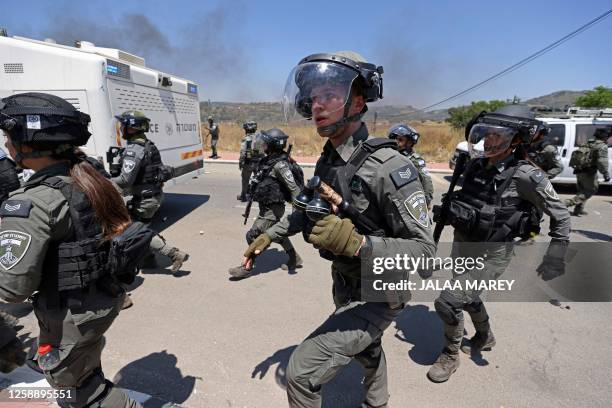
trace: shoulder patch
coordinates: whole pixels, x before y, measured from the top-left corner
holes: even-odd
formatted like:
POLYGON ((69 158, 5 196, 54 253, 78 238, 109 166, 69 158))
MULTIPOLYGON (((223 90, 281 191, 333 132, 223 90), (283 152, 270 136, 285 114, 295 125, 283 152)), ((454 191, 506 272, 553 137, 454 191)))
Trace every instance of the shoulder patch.
POLYGON ((429 227, 429 217, 427 208, 427 204, 425 194, 421 191, 417 191, 412 194, 404 201, 404 205, 411 217, 415 219, 418 223, 424 227, 429 227))
POLYGON ((130 173, 134 170, 136 162, 132 159, 126 159, 123 161, 122 170, 125 173, 130 173))
POLYGON ((530 177, 534 182, 539 184, 543 179, 547 177, 545 172, 539 169, 534 170, 536 171, 531 172, 530 177))
POLYGON ((136 155, 136 153, 132 150, 127 150, 126 152, 126 156, 135 157, 136 155))
POLYGON ((288 169, 284 169, 282 172, 283 177, 289 182, 291 183, 295 183, 295 181, 292 173, 290 169, 286 168, 288 169))
POLYGON ((553 200, 558 201, 559 199, 559 197, 551 182, 549 181, 551 180, 547 180, 547 184, 544 190, 545 194, 553 200))
POLYGON ((391 180, 392 180, 396 188, 399 189, 417 178, 416 170, 413 165, 408 164, 390 173, 391 180))
POLYGON ((0 208, 0 217, 15 217, 28 218, 32 207, 32 204, 31 200, 10 200, 10 199, 3 202, 0 208))
POLYGON ((0 265, 6 270, 8 270, 15 266, 23 257, 28 251, 31 241, 31 235, 20 231, 7 230, 0 233, 0 265))

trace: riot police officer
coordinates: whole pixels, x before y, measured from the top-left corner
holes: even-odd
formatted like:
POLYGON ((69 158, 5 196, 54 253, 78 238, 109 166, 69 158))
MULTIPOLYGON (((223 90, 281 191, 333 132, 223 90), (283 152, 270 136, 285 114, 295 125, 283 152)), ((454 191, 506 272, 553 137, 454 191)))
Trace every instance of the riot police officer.
POLYGON ((214 121, 212 116, 208 116, 208 131, 210 135, 211 139, 211 145, 212 155, 208 158, 217 159, 219 158, 217 152, 217 146, 219 138, 219 133, 220 133, 218 125, 214 121))
POLYGON ((597 128, 592 136, 589 137, 585 146, 588 153, 581 156, 581 160, 574 161, 574 152, 570 160, 570 164, 574 169, 577 181, 577 194, 570 199, 565 200, 565 203, 568 207, 575 206, 572 215, 577 216, 588 215, 584 210, 587 200, 597 192, 599 186, 598 177, 598 171, 602 174, 606 182, 610 181, 609 169, 608 148, 607 140, 612 134, 609 129, 601 128, 597 128))
POLYGON ((140 407, 104 377, 101 366, 101 354, 105 344, 104 335, 118 314, 125 295, 116 278, 117 269, 111 275, 107 267, 110 256, 110 241, 123 234, 131 223, 129 215, 120 195, 110 182, 89 165, 75 156, 75 147, 85 144, 91 135, 88 131, 89 115, 77 111, 70 103, 53 95, 38 93, 14 94, 2 100, 0 127, 7 137, 6 145, 9 153, 20 167, 35 170, 34 175, 20 188, 11 194, 1 207, 0 248, 0 297, 9 302, 22 302, 31 296, 40 331, 35 359, 53 388, 72 388, 72 394, 59 395, 58 404, 62 407, 140 407))
POLYGON ((249 186, 249 181, 251 176, 257 167, 262 156, 258 149, 257 136, 256 132, 257 128, 257 122, 251 120, 244 123, 243 128, 245 131, 245 135, 241 143, 239 161, 239 168, 241 171, 241 178, 242 182, 241 187, 241 194, 236 198, 240 201, 245 202, 249 200, 248 194, 249 186))
MULTIPOLYGON (((291 202, 300 192, 303 185, 303 180, 296 180, 294 173, 303 178, 302 172, 295 166, 299 166, 288 155, 285 149, 287 145, 288 137, 281 129, 273 128, 261 132, 260 136, 263 149, 266 155, 260 162, 251 181, 250 193, 251 199, 259 204, 259 214, 246 236, 247 243, 250 244, 261 234, 281 220, 285 211, 285 202, 291 202)), ((280 237, 278 241, 289 256, 287 263, 282 265, 282 269, 291 271, 302 266, 302 260, 295 250, 288 237, 280 237)), ((229 269, 230 275, 235 278, 245 278, 251 274, 251 270, 242 265, 229 269)))
POLYGON ((7 198, 9 193, 20 187, 19 178, 17 172, 16 167, 13 161, 9 159, 4 151, 0 147, 0 204, 7 198))
MULTIPOLYGON (((124 196, 132 196, 128 201, 128 208, 133 219, 149 224, 160 207, 163 200, 163 182, 169 180, 172 176, 172 168, 163 165, 159 151, 153 142, 146 137, 145 132, 149 131, 149 119, 140 111, 127 111, 116 117, 121 125, 121 134, 123 139, 127 141, 127 146, 122 150, 120 158, 120 173, 110 179, 123 190, 124 196)), ((172 263, 171 271, 175 274, 190 256, 169 243, 158 233, 151 242, 151 250, 169 258, 172 263)), ((145 261, 147 266, 155 263, 153 254, 145 261)))
MULTIPOLYGON (((463 173, 464 179, 461 191, 448 192, 449 206, 434 206, 434 221, 454 226, 454 237, 451 257, 485 258, 484 268, 460 274, 453 273, 453 280, 464 281, 473 276, 496 278, 502 274, 511 260, 513 241, 517 238, 526 239, 538 233, 542 212, 550 216, 550 235, 552 239, 543 262, 537 269, 542 278, 547 280, 564 273, 565 253, 569 240, 570 216, 545 173, 525 158, 525 148, 531 143, 531 139, 542 122, 536 120, 529 107, 521 105, 509 105, 490 113, 483 112, 475 117, 466 127, 466 138, 472 159, 468 163, 463 173)), ((432 382, 443 382, 449 379, 459 366, 459 350, 468 353, 492 348, 496 342, 492 332, 488 313, 480 297, 481 291, 463 288, 454 290, 443 290, 433 304, 444 326, 445 345, 440 355, 427 374, 432 382), (476 330, 475 335, 462 346, 464 327, 464 311, 468 312, 476 330)))
POLYGON ((411 160, 418 172, 419 178, 426 196, 428 208, 431 208, 434 192, 432 179, 426 167, 426 161, 413 149, 420 137, 419 133, 411 127, 405 124, 400 124, 390 127, 388 137, 391 139, 396 141, 400 152, 411 160))
POLYGON ((564 168, 563 164, 561 162, 557 149, 550 139, 546 138, 546 136, 550 131, 550 127, 543 125, 538 128, 538 129, 528 150, 528 157, 539 167, 546 172, 549 179, 552 179, 562 172, 564 168))
POLYGON ((321 403, 321 386, 331 380, 354 359, 364 366, 365 372, 364 386, 366 390, 365 405, 372 407, 385 407, 388 400, 386 363, 381 341, 384 331, 401 311, 408 298, 402 293, 384 292, 384 301, 376 302, 361 295, 365 285, 361 275, 362 262, 368 262, 374 257, 385 257, 407 252, 417 256, 431 256, 435 248, 432 238, 425 199, 416 171, 410 160, 398 152, 395 143, 386 139, 371 138, 362 117, 367 110, 367 102, 374 102, 382 97, 382 67, 367 62, 357 53, 347 51, 309 55, 300 61, 289 76, 283 97, 283 107, 288 120, 311 119, 321 137, 328 139, 316 166, 315 175, 337 192, 348 206, 338 213, 320 217, 321 199, 332 199, 331 195, 316 196, 306 207, 308 217, 301 211, 296 210, 257 238, 245 252, 245 265, 249 266, 253 257, 268 246, 270 241, 302 231, 305 238, 319 250, 322 257, 332 261, 333 296, 336 310, 294 350, 287 368, 287 391, 290 407, 319 407, 321 403))

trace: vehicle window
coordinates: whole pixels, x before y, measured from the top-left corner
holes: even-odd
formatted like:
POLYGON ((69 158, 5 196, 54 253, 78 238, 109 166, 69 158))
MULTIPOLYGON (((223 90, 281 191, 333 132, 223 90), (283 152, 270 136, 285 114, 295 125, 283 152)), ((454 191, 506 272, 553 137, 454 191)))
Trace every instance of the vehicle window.
POLYGON ((545 140, 550 141, 553 145, 558 146, 563 146, 565 141, 565 124, 553 124, 549 126, 551 130, 545 137, 545 140))
POLYGON ((576 131, 575 146, 579 146, 584 144, 588 141, 586 140, 593 135, 596 129, 605 129, 610 136, 607 140, 608 147, 612 147, 612 124, 608 125, 598 124, 576 124, 576 131))

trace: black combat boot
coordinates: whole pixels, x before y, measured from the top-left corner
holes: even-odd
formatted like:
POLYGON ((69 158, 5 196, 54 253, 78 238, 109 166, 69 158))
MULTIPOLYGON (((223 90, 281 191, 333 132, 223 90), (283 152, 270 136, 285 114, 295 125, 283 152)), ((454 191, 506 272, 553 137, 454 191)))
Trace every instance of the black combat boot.
POLYGON ((461 351, 468 355, 482 351, 489 351, 496 345, 496 341, 494 335, 490 329, 485 332, 481 331, 477 331, 475 335, 461 345, 461 351))
POLYGON ((282 270, 287 270, 291 271, 302 267, 303 263, 302 258, 297 253, 294 248, 293 250, 286 251, 289 257, 289 259, 286 264, 282 264, 281 267, 282 270))

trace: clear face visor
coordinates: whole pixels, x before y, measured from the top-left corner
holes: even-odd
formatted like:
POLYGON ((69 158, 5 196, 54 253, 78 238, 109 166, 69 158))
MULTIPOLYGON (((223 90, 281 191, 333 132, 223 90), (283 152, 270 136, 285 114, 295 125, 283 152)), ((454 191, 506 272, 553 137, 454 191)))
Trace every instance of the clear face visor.
POLYGON ((285 118, 288 123, 303 121, 313 117, 313 107, 317 112, 321 112, 325 115, 329 115, 335 112, 343 111, 348 101, 353 82, 358 76, 357 72, 347 67, 333 63, 320 61, 301 64, 295 67, 289 75, 282 95, 282 105, 285 118))
POLYGON ((468 137, 468 147, 471 158, 481 158, 497 156, 507 150, 510 146, 514 138, 518 134, 518 130, 506 127, 492 125, 480 123, 473 126, 468 137))

